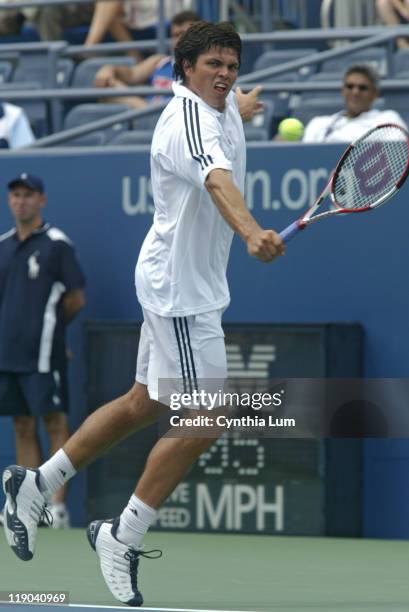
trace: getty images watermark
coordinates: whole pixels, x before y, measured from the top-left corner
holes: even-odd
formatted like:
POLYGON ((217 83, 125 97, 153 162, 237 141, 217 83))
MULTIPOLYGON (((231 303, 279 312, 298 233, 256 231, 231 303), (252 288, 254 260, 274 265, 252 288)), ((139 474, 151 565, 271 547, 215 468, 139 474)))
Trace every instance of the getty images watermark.
POLYGON ((273 406, 277 407, 282 406, 283 400, 284 390, 272 394, 267 392, 261 393, 248 393, 226 392, 219 389, 215 392, 210 392, 203 389, 199 390, 194 389, 189 393, 185 393, 175 392, 170 394, 170 401, 169 405, 171 410, 178 410, 186 408, 203 408, 209 410, 219 407, 227 406, 238 407, 247 407, 256 411, 264 408, 273 406))
POLYGON ((169 409, 179 414, 169 414, 169 423, 171 427, 182 428, 216 428, 226 430, 253 430, 271 428, 281 428, 296 427, 296 422, 294 418, 288 418, 278 417, 274 414, 275 410, 283 406, 285 391, 267 392, 227 392, 222 390, 210 391, 194 389, 190 392, 174 392, 169 395, 169 409), (193 411, 200 410, 196 415, 193 411), (186 410, 190 411, 186 417, 186 410), (208 411, 207 415, 204 411, 208 411))
POLYGON ((224 433, 231 436, 287 438, 396 438, 409 437, 409 413, 408 409, 409 379, 267 379, 243 377, 224 381, 220 379, 193 380, 195 387, 187 388, 188 380, 160 379, 158 392, 159 402, 169 408, 160 424, 162 432, 169 436, 218 436, 224 433))

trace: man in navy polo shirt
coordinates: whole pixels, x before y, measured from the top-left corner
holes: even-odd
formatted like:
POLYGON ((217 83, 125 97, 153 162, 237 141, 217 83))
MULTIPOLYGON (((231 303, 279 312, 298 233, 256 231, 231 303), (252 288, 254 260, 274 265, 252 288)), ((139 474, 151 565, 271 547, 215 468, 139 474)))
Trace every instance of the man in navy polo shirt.
MULTIPOLYGON (((84 276, 69 238, 61 231, 42 220, 42 210, 46 202, 43 183, 40 178, 24 173, 8 183, 9 194, 8 198, 10 210, 15 219, 16 227, 0 237, 0 416, 13 416, 15 432, 17 463, 36 469, 43 461, 37 430, 38 418, 42 417, 50 442, 50 453, 53 454, 64 445, 69 436, 67 417, 67 398, 65 327, 84 306, 84 276)), ((63 487, 55 493, 51 510, 54 527, 68 527, 68 514, 64 503, 65 491, 63 487)))

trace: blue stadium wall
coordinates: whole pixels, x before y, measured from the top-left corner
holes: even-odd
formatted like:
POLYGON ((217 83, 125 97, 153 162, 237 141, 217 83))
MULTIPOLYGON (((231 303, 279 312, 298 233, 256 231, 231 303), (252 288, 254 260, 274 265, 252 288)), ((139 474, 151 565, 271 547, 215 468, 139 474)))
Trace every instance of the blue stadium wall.
MULTIPOLYGON (((408 186, 394 200, 374 213, 341 217, 323 221, 310 228, 289 245, 285 257, 269 266, 249 258, 241 241, 235 237, 228 272, 233 302, 225 314, 225 322, 323 323, 356 322, 363 326, 365 335, 364 371, 368 378, 407 378, 409 369, 409 293, 408 186)), ((69 342, 74 355, 71 367, 72 427, 76 427, 87 414, 83 396, 84 380, 81 322, 88 319, 141 320, 141 311, 136 301, 134 287, 134 266, 140 246, 152 220, 152 199, 149 178, 149 157, 144 147, 137 149, 67 150, 0 154, 1 174, 0 232, 6 231, 13 222, 8 210, 6 184, 10 179, 24 171, 43 176, 47 188, 48 202, 44 215, 47 220, 63 229, 74 241, 87 276, 87 307, 70 331, 69 342)), ((266 145, 248 146, 247 202, 261 225, 280 229, 301 213, 320 191, 342 150, 340 146, 266 145)), ((371 537, 409 537, 409 489, 407 485, 409 469, 409 440, 367 440, 364 445, 364 535, 371 537)), ((0 469, 14 460, 11 420, 3 418, 0 424, 0 469)), ((84 476, 72 482, 70 497, 74 525, 83 523, 84 476)))

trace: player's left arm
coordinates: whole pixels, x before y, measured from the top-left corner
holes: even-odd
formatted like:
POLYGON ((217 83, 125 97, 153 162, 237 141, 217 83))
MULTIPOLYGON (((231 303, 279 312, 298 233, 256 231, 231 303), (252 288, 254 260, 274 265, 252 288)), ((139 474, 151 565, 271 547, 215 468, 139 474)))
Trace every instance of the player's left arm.
POLYGON ((263 103, 258 100, 258 96, 262 90, 262 86, 256 86, 249 92, 247 94, 243 93, 240 87, 237 87, 235 92, 236 94, 236 98, 240 115, 244 123, 245 122, 250 121, 255 115, 260 113, 263 109, 263 103))
POLYGON ((85 295, 83 289, 73 289, 65 293, 63 300, 64 321, 67 326, 75 317, 85 306, 85 295))

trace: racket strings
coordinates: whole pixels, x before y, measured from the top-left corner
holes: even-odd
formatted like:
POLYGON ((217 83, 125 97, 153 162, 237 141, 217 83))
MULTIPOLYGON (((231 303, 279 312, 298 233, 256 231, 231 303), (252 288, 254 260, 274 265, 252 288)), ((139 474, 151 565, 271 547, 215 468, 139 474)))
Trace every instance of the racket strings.
POLYGON ((372 131, 363 139, 357 142, 350 150, 340 167, 334 181, 333 192, 337 204, 343 208, 353 210, 374 206, 388 194, 396 185, 404 173, 408 163, 408 147, 406 133, 397 126, 383 126, 372 131))

